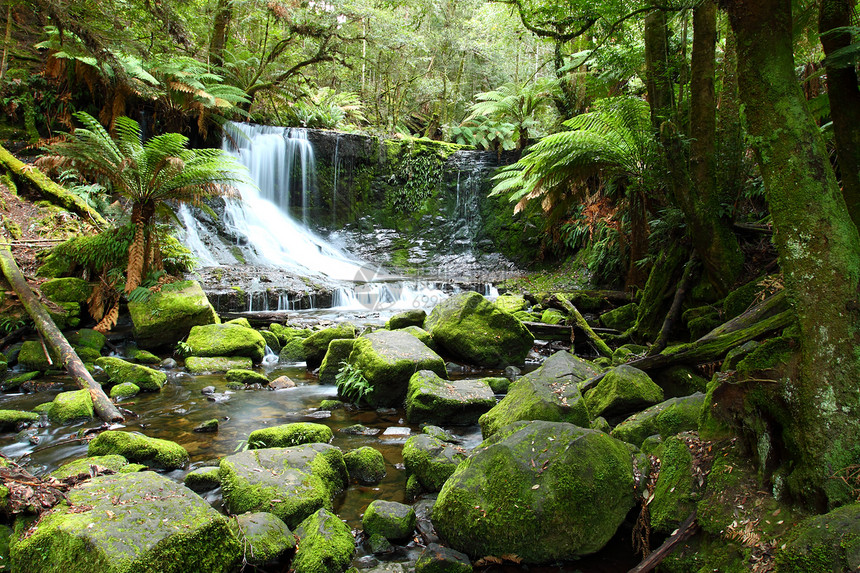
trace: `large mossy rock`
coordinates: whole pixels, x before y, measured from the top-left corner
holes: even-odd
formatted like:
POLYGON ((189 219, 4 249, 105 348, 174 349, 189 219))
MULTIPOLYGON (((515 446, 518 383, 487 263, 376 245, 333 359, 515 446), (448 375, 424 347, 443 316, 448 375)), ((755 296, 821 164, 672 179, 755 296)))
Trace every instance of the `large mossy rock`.
POLYGON ((62 368, 59 353, 49 351, 47 356, 45 350, 40 341, 30 340, 23 342, 17 359, 19 364, 29 371, 37 371, 44 372, 48 370, 62 368), (50 356, 50 361, 47 357, 50 356))
POLYGON ((329 344, 328 349, 322 361, 319 371, 319 384, 332 385, 336 384, 336 376, 342 367, 342 363, 347 361, 353 349, 355 339, 334 339, 329 344))
POLYGON ((556 422, 566 422, 583 427, 589 427, 591 416, 579 389, 579 384, 596 375, 597 371, 591 364, 565 351, 560 351, 548 358, 540 368, 514 382, 509 386, 507 395, 494 407, 480 418, 479 422, 481 426, 483 437, 488 438, 501 428, 511 423, 522 420, 540 420, 556 422))
POLYGON ((268 377, 263 374, 247 369, 240 369, 238 368, 229 370, 225 374, 226 379, 230 382, 246 385, 255 384, 259 384, 266 387, 269 383, 268 377))
POLYGON ((39 413, 16 410, 0 410, 0 431, 12 431, 16 429, 19 424, 29 424, 38 421, 40 417, 39 413))
POLYGON ((412 375, 419 370, 429 370, 443 377, 448 377, 445 364, 441 357, 413 336, 401 331, 378 331, 356 339, 348 362, 362 373, 373 389, 364 399, 373 406, 401 406, 405 397, 408 384, 412 375))
POLYGON ((193 357, 192 356, 185 359, 185 366, 188 371, 193 374, 199 374, 217 372, 225 372, 234 369, 243 369, 248 370, 253 367, 253 362, 251 358, 242 356, 193 357))
POLYGON ((598 385, 586 393, 585 400, 590 412, 593 417, 601 416, 605 417, 624 416, 636 411, 649 407, 663 401, 664 397, 662 389, 653 382, 646 372, 627 365, 620 365, 608 371, 598 385))
POLYGON ((344 454, 344 459, 349 475, 350 479, 354 480, 363 485, 370 485, 379 483, 386 474, 385 461, 381 452, 370 446, 363 446, 344 454))
POLYGON ((476 423, 478 418, 496 405, 494 392, 484 380, 446 380, 431 371, 423 370, 413 374, 409 381, 406 398, 406 408, 407 420, 411 423, 423 422, 442 425, 470 425, 476 423))
POLYGON ((165 285, 158 293, 153 293, 146 302, 129 302, 128 307, 134 326, 134 337, 141 348, 152 349, 163 347, 171 347, 188 335, 193 326, 215 324, 220 321, 199 283, 192 281, 182 281, 165 285))
POLYGON ((88 282, 79 278, 69 277, 65 278, 50 279, 41 284, 39 288, 44 295, 50 300, 56 303, 85 303, 89 297, 92 291, 92 285, 88 282))
POLYGON ((282 448, 311 443, 329 443, 333 437, 332 431, 327 425, 307 422, 298 422, 260 429, 251 432, 248 439, 249 448, 253 449, 276 448, 282 448))
POLYGON ((438 492, 460 463, 465 460, 468 454, 462 447, 446 442, 427 434, 420 434, 409 438, 403 446, 402 454, 407 472, 415 477, 423 489, 430 492, 438 492))
POLYGON ((633 465, 628 446, 603 433, 564 423, 536 421, 514 423, 487 440, 461 464, 444 485, 433 508, 433 522, 438 533, 450 546, 471 556, 514 554, 527 563, 539 564, 571 559, 598 551, 611 539, 633 505, 633 465))
POLYGON ((522 364, 534 343, 534 337, 522 323, 509 313, 504 311, 477 293, 470 292, 456 295, 444 300, 435 307, 425 321, 424 329, 431 333, 435 342, 448 353, 469 363, 481 366, 494 367, 512 364, 522 364))
POLYGON ((376 533, 390 540, 402 540, 410 537, 416 526, 417 520, 416 513, 412 507, 401 503, 376 499, 369 504, 362 518, 362 526, 368 538, 376 533))
POLYGON ((315 369, 320 366, 332 340, 339 339, 354 339, 356 336, 356 330, 355 326, 349 323, 344 323, 336 327, 328 328, 313 333, 305 338, 302 342, 303 354, 309 370, 315 369))
POLYGON ((638 309, 638 305, 634 303, 630 303, 604 313, 600 315, 599 321, 603 326, 623 332, 633 326, 635 322, 638 309))
POLYGON ((659 474, 649 508, 651 528, 658 532, 668 534, 677 528, 695 508, 697 483, 694 479, 692 455, 684 434, 667 439, 663 447, 659 474))
POLYGON ((181 469, 188 463, 189 455, 185 448, 172 441, 148 437, 141 433, 109 430, 100 434, 93 440, 89 444, 87 452, 89 456, 100 456, 114 454, 123 456, 130 461, 161 469, 181 469))
POLYGON ((321 509, 308 516, 295 530, 296 535, 299 539, 299 546, 291 566, 295 573, 341 573, 348 568, 355 552, 355 543, 349 526, 328 510, 321 509))
POLYGON ((69 423, 74 421, 92 419, 94 416, 94 407, 91 395, 88 390, 82 389, 82 390, 63 392, 57 395, 54 399, 48 411, 48 416, 51 421, 62 424, 69 423))
POLYGON ((426 319, 426 312, 422 309, 413 309, 394 314, 386 323, 385 328, 389 330, 396 330, 405 328, 411 326, 416 326, 421 327, 426 319))
POLYGON ((152 471, 94 478, 72 489, 66 496, 78 511, 69 511, 67 506, 61 505, 42 515, 41 519, 13 545, 11 559, 11 569, 20 573, 184 573, 189 571, 228 572, 242 553, 241 546, 229 529, 227 521, 203 499, 188 489, 152 471))
POLYGON ((705 400, 705 395, 701 392, 682 398, 672 398, 629 417, 615 427, 611 433, 613 437, 640 447, 647 437, 657 434, 665 438, 681 432, 696 430, 705 400))
POLYGON ((246 550, 244 556, 248 564, 257 567, 274 564, 278 562, 296 547, 295 537, 285 523, 272 513, 263 512, 248 513, 237 516, 230 522, 231 528, 238 539, 250 546, 250 551, 246 550))
POLYGON ((826 514, 811 517, 803 521, 787 535, 787 542, 782 545, 776 557, 776 572, 781 573, 851 572, 860 570, 860 503, 854 503, 836 509, 826 514))
POLYGON ((336 447, 319 443, 312 443, 289 448, 274 448, 249 450, 223 458, 220 464, 220 477, 225 506, 230 513, 236 514, 252 511, 268 511, 275 514, 293 529, 307 517, 321 508, 331 509, 333 497, 348 485, 348 476, 341 451, 336 447))
POLYGON ((507 294, 503 294, 496 298, 494 302, 495 305, 503 310, 512 314, 521 311, 525 310, 530 306, 523 295, 507 294))
POLYGON ((191 355, 199 357, 239 356, 249 357, 255 363, 261 362, 265 354, 265 340, 260 333, 253 329, 237 324, 224 323, 226 324, 212 324, 192 327, 186 343, 191 349, 191 355))
POLYGON ((94 363, 105 371, 111 383, 116 384, 130 383, 134 384, 143 391, 155 392, 160 391, 166 382, 167 378, 166 373, 141 365, 131 363, 116 357, 101 357, 94 363))
POLYGON ((130 463, 123 456, 117 455, 106 455, 104 456, 91 456, 79 459, 65 464, 50 474, 50 476, 56 479, 61 480, 81 474, 90 474, 90 466, 95 466, 105 468, 115 472, 119 472, 130 463))

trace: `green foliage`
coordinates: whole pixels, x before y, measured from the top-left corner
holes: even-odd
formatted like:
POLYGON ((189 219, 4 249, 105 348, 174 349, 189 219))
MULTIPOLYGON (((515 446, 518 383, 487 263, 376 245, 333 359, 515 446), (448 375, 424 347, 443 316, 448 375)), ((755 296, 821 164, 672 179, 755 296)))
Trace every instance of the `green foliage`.
MULTIPOLYGON (((468 121, 481 118, 477 125, 492 121, 496 126, 507 125, 513 127, 509 137, 516 142, 516 148, 521 149, 525 147, 530 139, 539 135, 541 122, 537 121, 541 111, 548 109, 556 80, 540 79, 532 83, 525 84, 507 83, 492 91, 480 93, 475 96, 478 101, 471 106, 468 121)), ((492 132, 487 128, 488 138, 492 132)))
POLYGON ((336 383, 339 396, 351 402, 358 404, 369 396, 373 392, 373 388, 360 370, 347 362, 341 362, 341 368, 336 376, 336 383))
POLYGON ((53 249, 52 256, 62 257, 73 261, 78 265, 96 272, 100 272, 107 268, 122 268, 127 264, 128 249, 133 237, 134 229, 132 225, 128 224, 117 228, 107 230, 92 236, 83 236, 74 238, 62 243, 53 249))
POLYGON ((174 352, 175 355, 182 358, 190 356, 193 352, 193 348, 185 341, 179 341, 176 345, 174 352))
POLYGON ((363 106, 357 94, 350 92, 337 92, 328 87, 324 87, 288 107, 286 111, 286 123, 291 126, 301 127, 331 129, 347 129, 365 123, 366 119, 362 110, 363 106))
POLYGON ((25 326, 29 322, 19 317, 8 316, 0 319, 0 332, 7 334, 25 326))

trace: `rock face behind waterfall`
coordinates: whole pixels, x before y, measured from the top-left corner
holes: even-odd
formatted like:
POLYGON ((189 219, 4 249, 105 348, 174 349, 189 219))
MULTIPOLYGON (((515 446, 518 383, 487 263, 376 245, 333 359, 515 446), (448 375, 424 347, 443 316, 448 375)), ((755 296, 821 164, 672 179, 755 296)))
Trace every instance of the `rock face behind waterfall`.
POLYGON ((534 342, 534 337, 520 321, 475 292, 457 294, 443 301, 435 307, 424 323, 424 329, 431 333, 433 340, 449 353, 472 364, 489 367, 504 366, 511 364, 522 364, 534 342))
POLYGON ((502 429, 486 441, 465 461, 461 463, 442 489, 433 510, 433 522, 437 531, 450 546, 475 558, 487 555, 515 554, 526 563, 539 564, 569 559, 598 551, 609 541, 633 505, 633 469, 631 455, 624 444, 598 431, 585 429, 570 424, 537 421, 515 423, 502 429))

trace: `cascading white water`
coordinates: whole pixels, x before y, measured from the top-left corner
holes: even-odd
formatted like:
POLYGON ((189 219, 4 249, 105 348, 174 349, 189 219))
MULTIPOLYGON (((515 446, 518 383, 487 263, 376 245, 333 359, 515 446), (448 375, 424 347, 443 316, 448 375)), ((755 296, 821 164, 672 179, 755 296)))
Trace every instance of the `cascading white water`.
POLYGON ((230 123, 227 128, 231 137, 225 138, 224 149, 246 166, 257 186, 240 185, 241 201, 227 200, 224 225, 233 235, 246 237, 253 249, 252 262, 268 266, 285 267, 299 274, 317 275, 321 274, 341 280, 352 280, 360 270, 361 264, 310 231, 306 225, 299 224, 283 210, 289 209, 292 182, 299 181, 302 200, 302 215, 306 222, 310 197, 314 190, 312 178, 315 166, 312 147, 304 130, 246 124, 230 123))

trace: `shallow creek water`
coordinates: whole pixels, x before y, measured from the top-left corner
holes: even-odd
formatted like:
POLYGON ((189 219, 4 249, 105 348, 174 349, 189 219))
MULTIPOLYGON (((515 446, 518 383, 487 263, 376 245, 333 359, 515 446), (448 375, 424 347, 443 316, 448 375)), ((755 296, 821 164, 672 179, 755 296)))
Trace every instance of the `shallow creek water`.
MULTIPOLYGON (((160 393, 143 393, 119 405, 134 412, 137 417, 129 417, 124 427, 153 437, 172 440, 184 446, 190 454, 190 468, 166 473, 180 483, 188 469, 217 464, 217 459, 240 450, 251 431, 264 427, 296 422, 314 422, 329 425, 334 433, 333 444, 345 452, 366 445, 377 448, 385 458, 387 474, 380 484, 373 486, 350 485, 334 502, 334 511, 354 529, 360 530, 362 513, 373 499, 405 502, 406 473, 403 466, 402 447, 409 435, 420 432, 420 426, 406 423, 404 409, 341 409, 330 412, 317 409, 322 400, 338 398, 335 386, 320 385, 302 363, 258 369, 271 379, 286 374, 298 384, 296 388, 273 391, 261 388, 229 391, 224 375, 190 375, 179 369, 169 371, 167 384, 160 393), (202 422, 216 417, 220 423, 217 433, 194 433, 192 429, 202 422), (375 435, 344 434, 341 429, 359 423, 375 431, 375 435), (225 400, 211 401, 200 390, 211 385, 225 400)), ((17 434, 11 432, 0 434, 0 452, 9 458, 16 459, 32 473, 41 475, 52 471, 64 463, 86 456, 87 442, 75 438, 79 431, 100 426, 100 421, 96 420, 65 426, 43 424, 17 434)), ((566 571, 603 572, 624 571, 634 564, 629 548, 629 536, 621 535, 599 554, 566 566, 527 569, 531 571, 566 571)), ((65 387, 28 394, 0 394, 0 409, 32 410, 35 406, 52 400, 59 391, 75 389, 65 378, 56 378, 60 383, 67 382, 65 387)), ((469 450, 481 442, 480 428, 476 425, 467 427, 445 427, 469 450)), ((401 549, 388 559, 415 561, 419 547, 401 549)), ((376 560, 359 546, 355 564, 365 568, 376 560)), ((220 489, 202 495, 217 509, 222 511, 220 489)), ((500 375, 497 370, 469 371, 468 377, 500 375)), ((491 571, 518 571, 523 569, 513 566, 492 566, 491 571)), ((464 373, 453 373, 452 377, 466 377, 464 373)))

